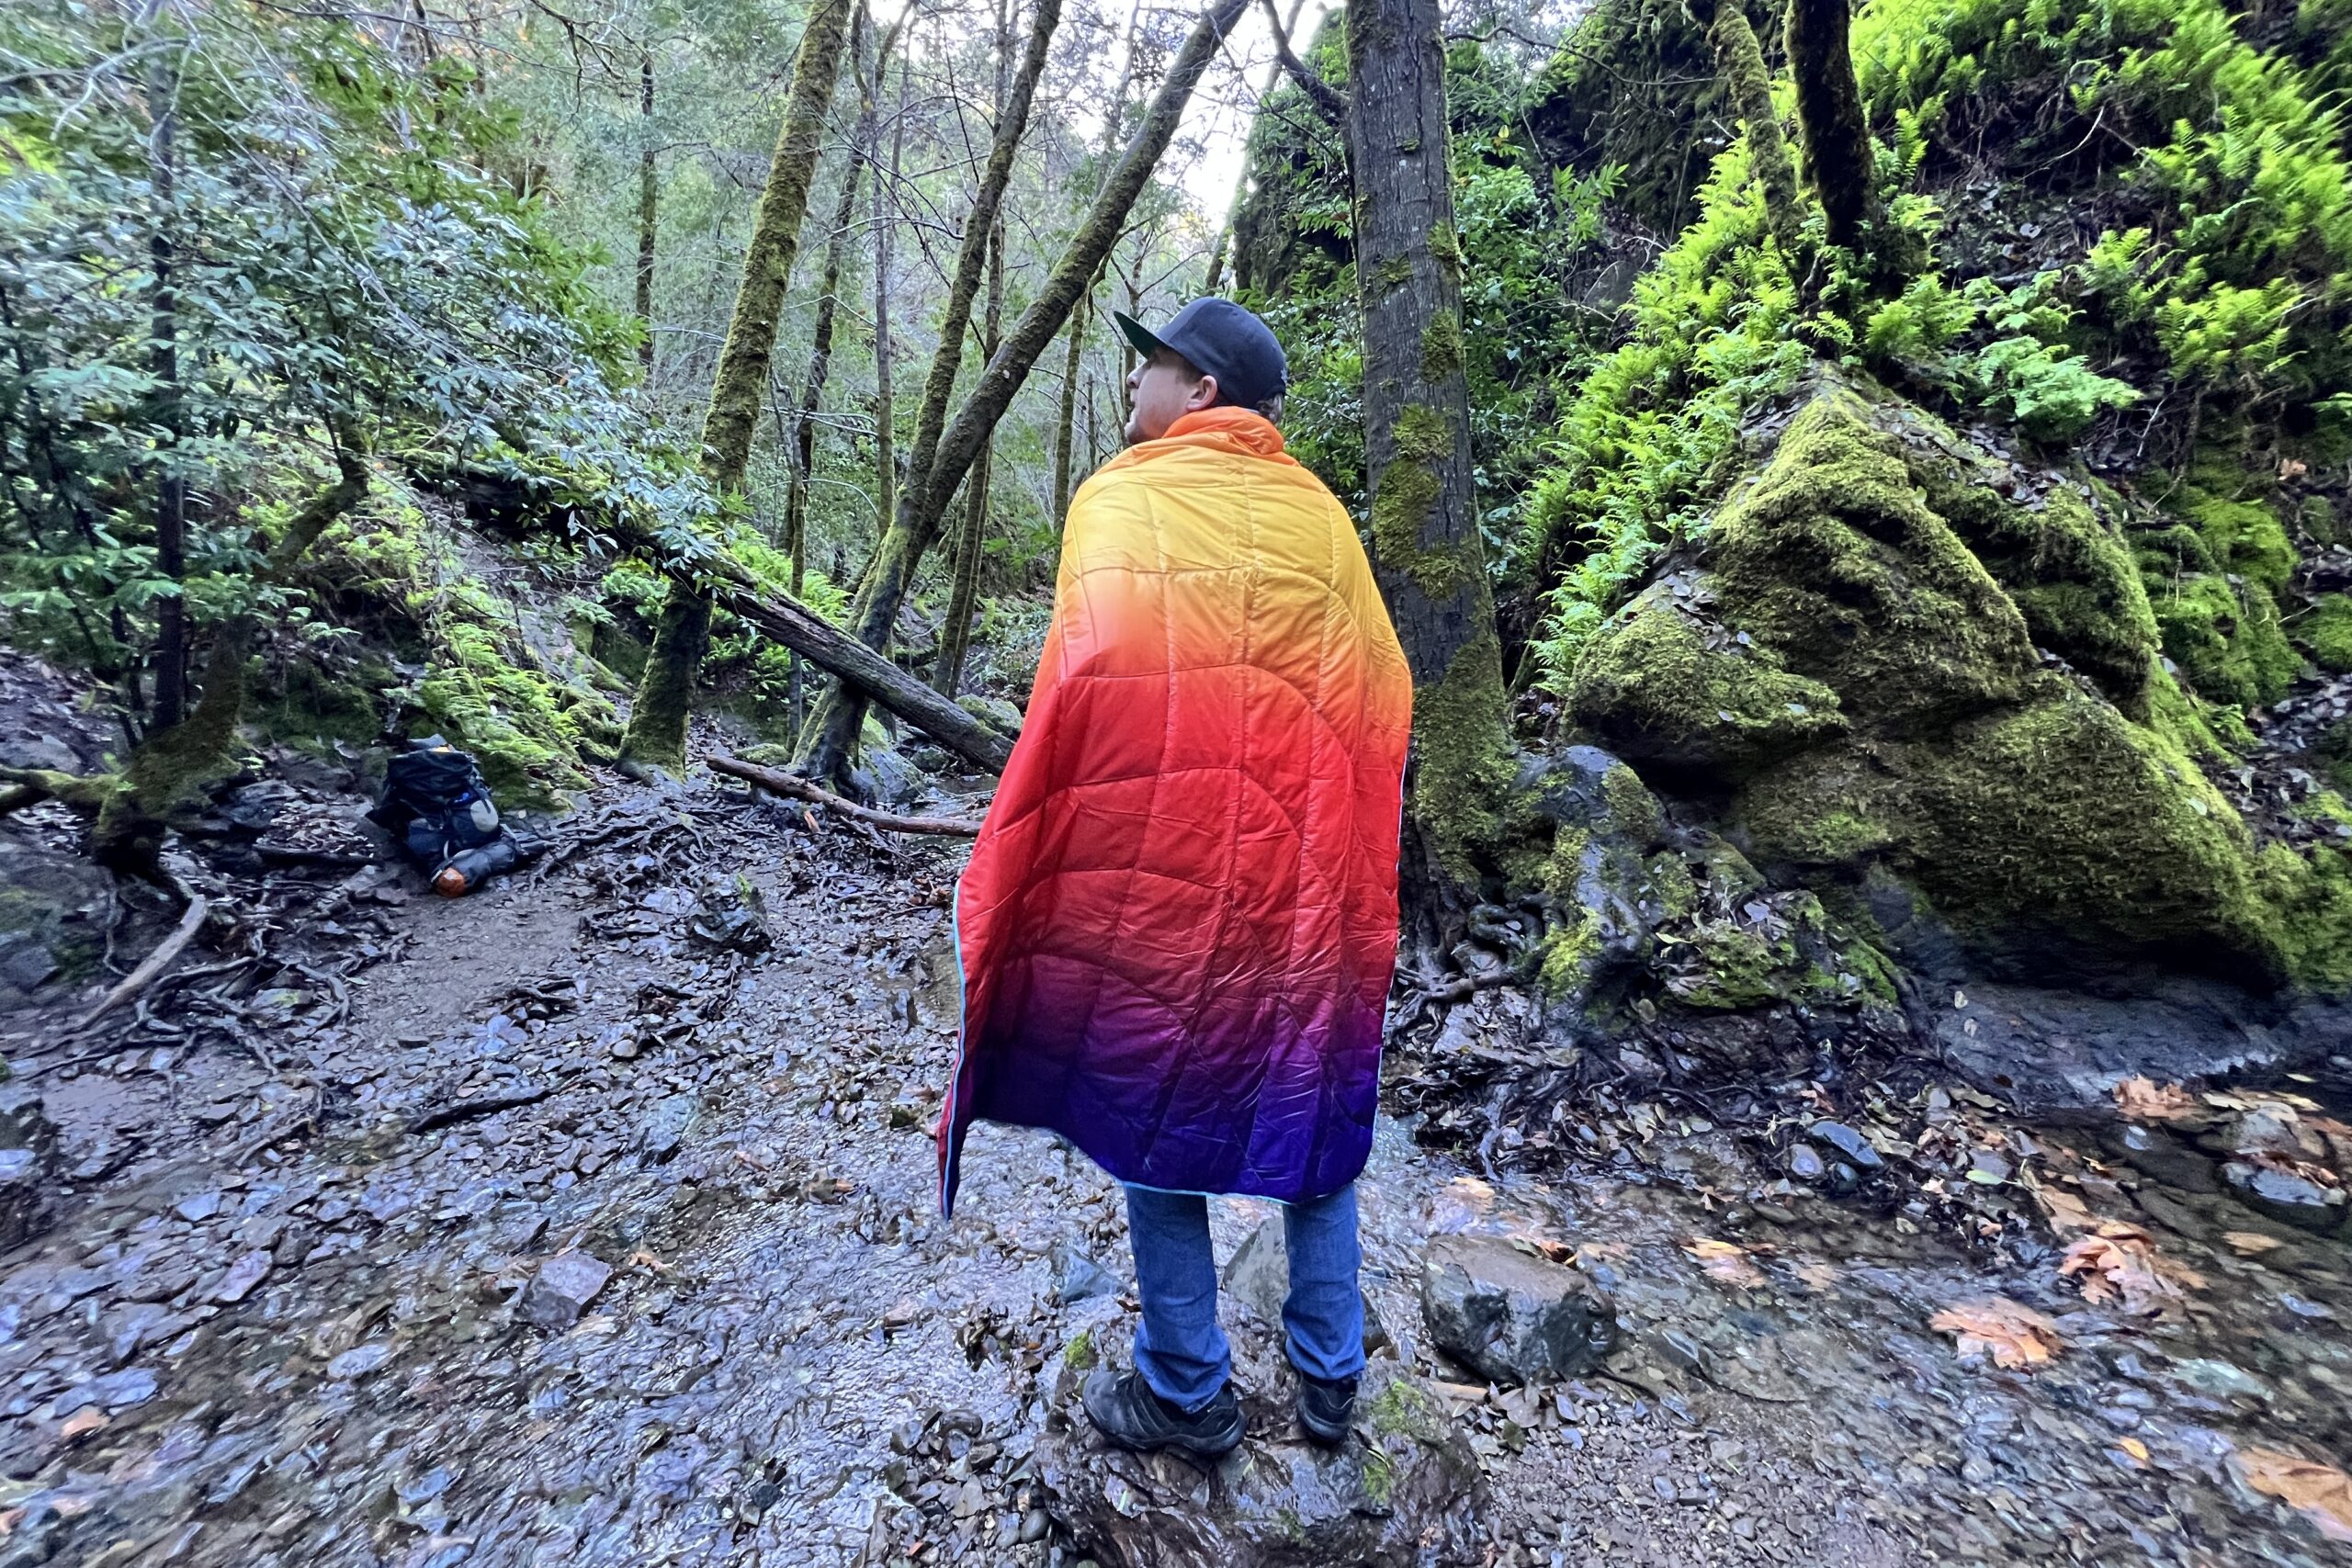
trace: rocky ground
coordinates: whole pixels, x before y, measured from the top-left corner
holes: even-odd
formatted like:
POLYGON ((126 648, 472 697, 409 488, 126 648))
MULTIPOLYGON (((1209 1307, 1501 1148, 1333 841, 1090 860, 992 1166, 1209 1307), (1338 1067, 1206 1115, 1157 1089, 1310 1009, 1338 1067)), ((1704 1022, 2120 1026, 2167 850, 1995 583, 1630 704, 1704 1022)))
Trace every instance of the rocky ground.
MULTIPOLYGON (((954 1222, 937 1217, 932 1128, 948 1071, 956 990, 946 911, 958 851, 871 835, 702 781, 670 795, 611 784, 565 826, 550 860, 453 904, 390 867, 337 863, 361 800, 311 774, 244 800, 253 821, 186 862, 220 912, 168 985, 86 1031, 71 1025, 109 976, 33 988, 12 1017, 0 1172, 24 1234, 0 1261, 0 1563, 1287 1562, 1356 1561, 1508 1563, 2325 1562, 2352 1529, 2352 1485, 2324 1461, 2350 1449, 2351 1304, 2333 1128, 2317 1100, 2168 1097, 2072 1133, 2009 1126, 1982 1096, 1919 1076, 1877 1121, 1822 1104, 1742 1136, 1637 1085, 1577 1105, 1562 1129, 1582 1156, 1522 1176, 1433 1152, 1421 1110, 1385 1123, 1363 1190, 1375 1365, 1356 1445, 1328 1459, 1296 1442, 1262 1325, 1279 1299, 1271 1205, 1220 1202, 1216 1220, 1255 1420, 1251 1443, 1215 1472, 1101 1453, 1071 1407, 1084 1369, 1123 1356, 1133 1311, 1120 1204, 1099 1172, 1046 1134, 983 1129, 954 1222), (2255 1209, 2235 1163, 2339 1196, 2255 1209)), ((70 825, 45 807, 0 829, 23 857, 58 853, 70 825)), ((1424 1099, 1431 1044, 1391 1060, 1399 1111, 1424 1099)), ((121 929, 117 971, 169 927, 161 908, 121 929)), ((1464 1015, 1501 1027, 1508 1007, 1490 992, 1464 1015)), ((1490 1048, 1458 1027, 1445 1051, 1490 1048)))

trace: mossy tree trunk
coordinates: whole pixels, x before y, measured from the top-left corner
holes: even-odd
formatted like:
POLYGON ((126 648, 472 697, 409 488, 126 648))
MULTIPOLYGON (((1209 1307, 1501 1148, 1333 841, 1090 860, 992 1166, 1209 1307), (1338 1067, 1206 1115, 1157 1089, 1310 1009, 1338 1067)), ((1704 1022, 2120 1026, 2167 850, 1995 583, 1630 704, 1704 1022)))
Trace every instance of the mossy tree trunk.
POLYGON ((1083 299, 1071 314, 1068 330, 1069 340, 1057 407, 1051 486, 1051 518, 1057 531, 1065 522, 1074 480, 1073 466, 1078 388, 1089 301, 1083 299))
POLYGON ((1849 50, 1849 0, 1790 0, 1786 34, 1807 177, 1825 212, 1830 243, 1860 251, 1873 203, 1873 156, 1849 50))
MULTIPOLYGON (((878 82, 899 30, 894 23, 876 49, 871 73, 865 54, 871 18, 862 3, 854 15, 851 45, 852 65, 859 95, 859 115, 853 130, 846 166, 828 242, 808 370, 804 381, 789 449, 791 458, 782 547, 791 560, 790 591, 797 599, 803 593, 806 574, 807 512, 813 466, 816 417, 829 377, 841 286, 862 178, 878 123, 878 82)), ((789 709, 796 725, 801 716, 803 672, 799 657, 794 657, 789 683, 789 709)))
MULTIPOLYGON (((178 71, 168 51, 157 53, 147 82, 153 118, 149 140, 152 370, 155 380, 154 418, 159 432, 154 534, 157 570, 174 587, 156 600, 157 628, 152 728, 164 730, 184 720, 187 675, 188 629, 182 587, 185 577, 187 490, 180 446, 184 405, 176 350, 178 314, 175 272, 178 215, 175 197, 178 71)), ((152 25, 160 15, 160 5, 148 7, 141 25, 152 25)))
MULTIPOLYGON (((934 541, 947 504, 1011 401, 1056 336, 1118 238, 1125 218, 1170 142, 1196 85, 1249 0, 1214 0, 1175 56, 1141 122, 1035 299, 1020 318, 940 438, 921 484, 910 482, 854 611, 854 630, 870 647, 884 648, 922 557, 934 541)), ((812 716, 801 748, 800 765, 808 777, 838 775, 863 719, 863 701, 836 690, 812 716)))
POLYGON ((1794 174, 1771 95, 1770 74, 1755 31, 1737 1, 1718 5, 1716 0, 1687 0, 1692 18, 1707 30, 1723 82, 1747 138, 1751 170, 1764 195, 1770 229, 1784 246, 1792 243, 1799 221, 1794 174))
MULTIPOLYGON (((808 16, 795 63, 793 85, 776 149, 758 208, 729 329, 720 358, 703 431, 703 468, 715 491, 725 497, 741 489, 772 367, 776 330, 819 153, 825 110, 834 89, 853 0, 817 0, 808 16)), ((711 608, 702 587, 683 577, 672 580, 622 747, 624 761, 682 768, 695 677, 708 645, 711 608)))
MULTIPOLYGON (((242 615, 230 617, 216 630, 198 701, 178 724, 152 733, 132 756, 120 786, 105 796, 91 840, 94 857, 118 869, 146 875, 156 863, 164 820, 173 810, 198 803, 234 770, 246 693, 246 667, 254 633, 253 616, 242 615)), ((340 416, 332 423, 337 477, 296 514, 271 549, 259 578, 263 583, 283 583, 320 536, 364 500, 370 478, 356 425, 340 416)))
POLYGON ((657 162, 653 140, 655 79, 652 51, 650 42, 640 48, 639 134, 641 139, 639 173, 638 238, 634 305, 641 333, 638 355, 645 379, 650 383, 656 360, 652 330, 652 293, 655 269, 658 204, 657 162))
POLYGON ((1375 570, 1415 680, 1415 751, 1410 800, 1413 834, 1420 845, 1414 904, 1424 918, 1475 898, 1476 852, 1496 839, 1500 805, 1514 771, 1493 600, 1478 530, 1462 337, 1461 265, 1451 191, 1440 8, 1436 0, 1350 0, 1345 20, 1350 75, 1344 120, 1354 200, 1355 261, 1363 320, 1365 462, 1375 570))
MULTIPOLYGON (((955 561, 954 583, 933 676, 934 689, 952 701, 960 688, 975 608, 988 514, 993 446, 991 435, 967 480, 964 525, 955 561)), ((991 360, 1001 344, 1003 283, 1003 227, 1001 218, 991 243, 983 341, 983 354, 991 360)))
MULTIPOLYGON (((876 370, 874 414, 876 443, 876 533, 877 541, 887 530, 895 507, 898 476, 895 443, 896 413, 892 378, 893 353, 889 302, 893 217, 890 208, 900 178, 908 109, 909 69, 901 61, 897 101, 893 117, 892 144, 886 180, 877 170, 872 213, 874 234, 874 309, 873 350, 876 370)), ((882 67, 877 64, 877 92, 882 67)))

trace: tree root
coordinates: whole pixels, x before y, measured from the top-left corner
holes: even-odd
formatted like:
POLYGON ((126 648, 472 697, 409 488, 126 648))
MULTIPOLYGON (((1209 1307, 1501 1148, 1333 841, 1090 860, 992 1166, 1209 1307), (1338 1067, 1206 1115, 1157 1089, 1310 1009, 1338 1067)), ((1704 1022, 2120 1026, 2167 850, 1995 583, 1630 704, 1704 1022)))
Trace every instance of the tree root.
POLYGON ((815 803, 869 826, 902 833, 968 837, 978 836, 982 823, 972 819, 910 817, 871 809, 793 775, 742 761, 724 753, 708 753, 705 760, 714 772, 740 778, 769 792, 815 803))
POLYGON ((127 976, 74 1025, 73 1033, 85 1031, 116 1008, 140 994, 168 966, 201 926, 209 909, 209 902, 203 896, 192 894, 187 908, 176 928, 127 976))

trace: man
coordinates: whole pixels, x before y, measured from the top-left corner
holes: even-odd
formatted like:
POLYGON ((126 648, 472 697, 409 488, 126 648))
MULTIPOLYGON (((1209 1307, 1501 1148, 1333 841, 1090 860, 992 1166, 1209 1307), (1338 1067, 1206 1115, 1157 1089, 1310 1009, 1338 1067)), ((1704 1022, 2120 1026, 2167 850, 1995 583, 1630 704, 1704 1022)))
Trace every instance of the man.
POLYGON ((1203 299, 1155 333, 1116 318, 1144 361, 1129 378, 1128 447, 1080 488, 1067 521, 1052 623, 1023 729, 958 889, 956 918, 966 998, 962 1041, 941 1133, 942 1207, 952 1206, 964 1134, 976 1118, 1054 1129, 1125 1182, 1142 1311, 1131 1371, 1098 1371, 1084 1390, 1088 1412, 1115 1443, 1216 1458, 1241 1440, 1203 1194, 1242 1192, 1283 1201, 1291 1276, 1283 1324, 1306 1431, 1326 1444, 1345 1440, 1363 1359, 1354 1180, 1369 1153, 1385 1004, 1395 957, 1401 780, 1412 709, 1409 674, 1349 513, 1284 448, 1276 423, 1287 367, 1265 323, 1228 300, 1203 299))

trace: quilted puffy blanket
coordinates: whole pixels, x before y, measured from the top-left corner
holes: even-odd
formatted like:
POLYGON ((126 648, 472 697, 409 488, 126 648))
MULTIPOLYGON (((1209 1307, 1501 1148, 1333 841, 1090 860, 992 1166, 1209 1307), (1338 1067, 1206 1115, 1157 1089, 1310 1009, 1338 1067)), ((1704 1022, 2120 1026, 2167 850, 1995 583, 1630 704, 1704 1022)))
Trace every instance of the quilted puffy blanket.
POLYGON ((1371 1145, 1384 1010, 1397 940, 1397 858, 1402 776, 1411 717, 1411 679, 1349 514, 1254 412, 1223 407, 1181 418, 1164 438, 1130 447, 1086 481, 1069 512, 1051 625, 1026 721, 956 895, 965 1015, 954 1080, 939 1130, 942 1209, 952 1208, 965 1134, 978 1118, 1057 1130, 1118 1179, 1156 1188, 1299 1201, 1338 1190, 1359 1173, 1371 1145))

